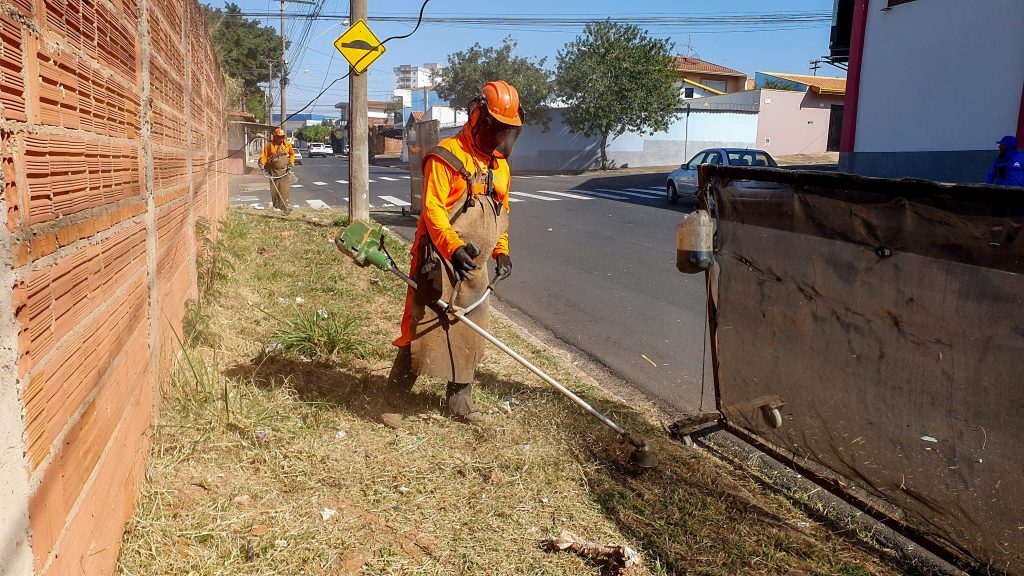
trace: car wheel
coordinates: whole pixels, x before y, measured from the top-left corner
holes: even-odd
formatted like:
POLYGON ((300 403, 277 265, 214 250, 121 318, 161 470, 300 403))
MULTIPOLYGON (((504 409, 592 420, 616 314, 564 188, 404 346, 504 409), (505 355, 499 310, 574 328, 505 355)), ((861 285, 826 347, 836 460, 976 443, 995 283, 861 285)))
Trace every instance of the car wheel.
POLYGON ((669 204, 675 204, 678 202, 679 198, 676 188, 675 183, 670 181, 667 185, 667 200, 669 204))

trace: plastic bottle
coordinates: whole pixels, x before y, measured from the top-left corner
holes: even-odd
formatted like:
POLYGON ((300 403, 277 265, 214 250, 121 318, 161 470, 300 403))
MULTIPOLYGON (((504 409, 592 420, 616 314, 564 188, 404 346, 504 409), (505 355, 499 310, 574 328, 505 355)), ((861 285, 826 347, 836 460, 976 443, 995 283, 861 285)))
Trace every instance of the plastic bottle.
POLYGON ((701 272, 708 269, 713 264, 713 244, 714 224, 707 210, 697 210, 685 216, 677 226, 676 231, 677 256, 676 267, 680 272, 689 274, 701 272))

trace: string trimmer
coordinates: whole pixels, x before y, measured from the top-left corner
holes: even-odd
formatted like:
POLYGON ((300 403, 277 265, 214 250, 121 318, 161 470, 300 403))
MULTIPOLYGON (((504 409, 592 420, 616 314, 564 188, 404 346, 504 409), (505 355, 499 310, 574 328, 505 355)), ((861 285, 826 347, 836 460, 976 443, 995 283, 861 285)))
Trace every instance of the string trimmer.
MULTIPOLYGON (((493 284, 488 286, 481 298, 466 307, 453 306, 439 299, 436 304, 456 319, 460 321, 525 367, 595 418, 618 434, 620 439, 633 447, 633 461, 642 468, 654 468, 657 464, 657 457, 650 449, 646 442, 632 435, 621 426, 609 418, 488 332, 467 317, 470 312, 484 303, 493 289, 493 284)), ((378 224, 372 225, 360 220, 356 220, 342 230, 335 241, 338 248, 361 267, 374 266, 384 271, 390 272, 400 278, 413 288, 417 289, 417 282, 399 269, 384 247, 385 237, 382 226, 378 224)))

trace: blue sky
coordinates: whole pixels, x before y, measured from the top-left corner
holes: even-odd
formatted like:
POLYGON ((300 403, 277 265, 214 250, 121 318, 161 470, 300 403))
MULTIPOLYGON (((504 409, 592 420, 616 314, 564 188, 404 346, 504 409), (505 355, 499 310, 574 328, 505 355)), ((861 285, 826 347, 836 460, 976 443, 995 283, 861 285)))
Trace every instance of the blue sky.
MULTIPOLYGON (((427 16, 570 16, 600 19, 619 16, 680 16, 732 14, 758 14, 784 12, 831 12, 834 0, 733 0, 727 3, 690 0, 655 0, 628 2, 605 0, 523 0, 500 2, 474 2, 467 0, 431 0, 426 9, 427 16)), ((678 26, 649 28, 651 35, 675 41, 677 54, 686 54, 686 43, 691 43, 695 54, 703 59, 743 71, 751 77, 757 71, 809 73, 809 61, 827 53, 829 23, 806 23, 789 29, 729 28, 727 32, 678 26)), ((477 42, 485 46, 498 45, 503 37, 511 36, 518 41, 518 53, 523 56, 548 58, 547 68, 553 69, 557 51, 582 32, 582 28, 560 28, 533 30, 511 27, 506 29, 426 23, 410 38, 389 43, 385 54, 371 66, 369 84, 370 100, 388 100, 394 87, 392 68, 401 64, 445 63, 449 53, 462 50, 477 42)), ((293 47, 288 56, 293 70, 288 91, 289 114, 311 100, 325 84, 345 73, 347 66, 331 44, 344 29, 335 19, 315 22, 308 35, 309 41, 303 48, 293 47)), ((374 14, 416 16, 422 0, 368 0, 371 27, 380 39, 410 31, 412 24, 373 22, 374 14)), ((331 114, 336 102, 347 100, 347 79, 336 83, 318 102, 313 112, 331 114)), ((235 0, 246 13, 280 13, 280 0, 235 0)), ((348 14, 349 0, 326 0, 323 14, 348 14)), ((289 35, 297 38, 303 21, 285 20, 289 35)), ((826 65, 817 73, 830 76, 843 76, 841 71, 826 65)), ((287 12, 304 10, 301 4, 288 4, 287 12)), ((279 17, 263 20, 277 29, 279 17)), ((209 2, 220 7, 222 1, 209 2)))

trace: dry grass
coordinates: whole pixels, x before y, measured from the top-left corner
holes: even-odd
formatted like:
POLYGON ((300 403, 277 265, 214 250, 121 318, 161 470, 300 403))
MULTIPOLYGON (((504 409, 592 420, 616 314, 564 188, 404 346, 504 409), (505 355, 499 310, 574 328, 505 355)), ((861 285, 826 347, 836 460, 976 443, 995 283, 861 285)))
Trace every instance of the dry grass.
MULTIPOLYGON (((233 273, 204 319, 218 348, 187 348, 166 383, 143 495, 125 536, 119 570, 122 575, 403 574, 597 574, 597 567, 570 554, 542 552, 538 543, 565 528, 593 541, 630 544, 641 551, 646 564, 643 574, 876 574, 897 574, 900 570, 802 515, 791 503, 705 453, 675 445, 636 412, 596 390, 586 378, 500 317, 491 322, 498 336, 611 415, 651 438, 662 464, 655 472, 640 473, 628 464, 627 453, 610 432, 577 411, 512 360, 492 349, 479 373, 478 401, 492 410, 490 427, 474 427, 447 421, 437 411, 444 383, 422 379, 407 404, 404 431, 378 424, 379 392, 388 371, 405 289, 396 277, 346 263, 330 242, 338 228, 321 214, 299 213, 287 219, 256 212, 232 212, 226 244, 236 254, 233 273), (507 399, 512 410, 497 409, 507 399), (325 508, 338 512, 324 520, 325 508)), ((404 260, 408 250, 393 243, 391 253, 404 260)))

